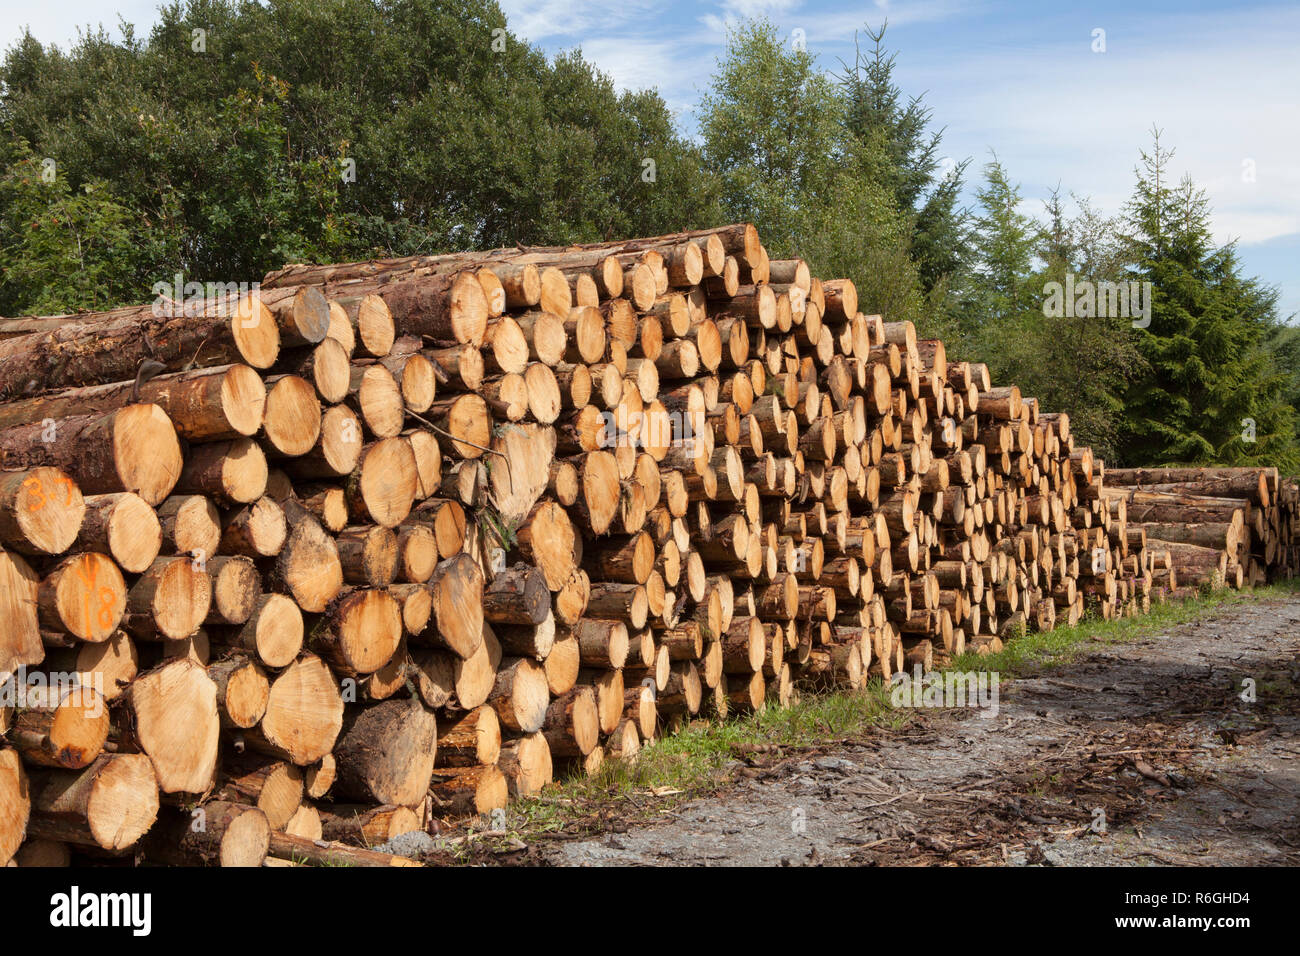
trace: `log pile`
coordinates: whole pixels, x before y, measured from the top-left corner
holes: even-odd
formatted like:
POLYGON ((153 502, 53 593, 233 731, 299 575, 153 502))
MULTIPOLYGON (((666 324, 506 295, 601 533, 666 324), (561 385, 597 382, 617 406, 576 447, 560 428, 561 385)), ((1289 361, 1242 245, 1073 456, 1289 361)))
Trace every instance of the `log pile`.
POLYGON ((1161 586, 1180 598, 1203 586, 1251 587, 1296 574, 1300 561, 1300 491, 1295 480, 1281 480, 1276 468, 1189 467, 1108 469, 1103 494, 1112 517, 1124 523, 1130 535, 1140 533, 1151 554, 1149 569, 1158 576, 1161 586))
POLYGON ((998 648, 1008 635, 1082 617, 1139 613, 1154 596, 1202 582, 1197 549, 1220 549, 1240 574, 1203 582, 1252 583, 1296 570, 1296 484, 1239 475, 1108 477, 1087 448, 1075 447, 1068 421, 902 323, 861 312, 851 281, 815 279, 801 259, 771 260, 752 226, 742 224, 647 239, 282 269, 265 277, 256 295, 0 323, 0 668, 9 706, 0 705, 0 860, 28 865, 113 855, 180 864, 402 863, 370 849, 406 832, 494 810, 543 788, 565 769, 590 773, 700 714, 721 716, 788 704, 800 688, 841 687, 998 648))

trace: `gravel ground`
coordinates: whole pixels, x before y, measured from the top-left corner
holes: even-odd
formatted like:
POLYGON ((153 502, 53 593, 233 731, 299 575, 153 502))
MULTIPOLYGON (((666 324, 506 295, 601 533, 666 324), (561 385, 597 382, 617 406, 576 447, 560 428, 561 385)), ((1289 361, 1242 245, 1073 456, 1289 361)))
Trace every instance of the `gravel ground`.
POLYGON ((1091 647, 1068 665, 1001 685, 996 716, 984 718, 971 710, 921 710, 919 719, 900 732, 877 731, 862 738, 769 759, 734 762, 732 782, 718 793, 667 809, 655 823, 622 825, 600 837, 550 839, 534 844, 521 862, 561 865, 864 865, 877 864, 1116 865, 1297 865, 1300 856, 1300 595, 1238 605, 1141 641, 1091 647), (1241 698, 1253 686, 1254 701, 1241 698))

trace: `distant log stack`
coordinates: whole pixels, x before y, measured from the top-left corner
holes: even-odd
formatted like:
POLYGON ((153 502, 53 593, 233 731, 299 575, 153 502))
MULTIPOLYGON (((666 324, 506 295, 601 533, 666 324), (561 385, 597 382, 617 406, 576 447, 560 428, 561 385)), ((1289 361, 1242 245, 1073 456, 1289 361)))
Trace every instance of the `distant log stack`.
POLYGON ((1267 469, 1107 469, 1071 437, 1068 414, 1052 414, 904 323, 861 312, 852 281, 815 279, 801 259, 772 260, 750 224, 567 247, 520 248, 332 265, 290 265, 265 277, 257 294, 0 323, 0 863, 138 855, 149 861, 202 865, 400 864, 372 848, 406 832, 490 812, 569 773, 625 758, 696 715, 719 717, 787 704, 803 689, 845 687, 997 648, 1013 633, 1143 611, 1151 600, 1205 585, 1251 585, 1294 573, 1300 563, 1298 486, 1267 469))
POLYGON ((1260 585, 1281 577, 1295 576, 1300 563, 1300 488, 1295 480, 1282 480, 1276 468, 1241 468, 1193 467, 1106 469, 1104 494, 1110 509, 1143 535, 1162 583, 1177 597, 1205 585, 1240 587, 1260 585))

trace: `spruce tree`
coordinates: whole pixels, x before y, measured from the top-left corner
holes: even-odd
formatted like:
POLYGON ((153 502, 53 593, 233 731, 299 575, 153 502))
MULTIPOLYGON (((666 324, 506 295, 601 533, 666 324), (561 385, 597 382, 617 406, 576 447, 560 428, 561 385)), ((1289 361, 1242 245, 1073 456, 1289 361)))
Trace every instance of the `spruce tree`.
POLYGON ((1276 293, 1242 276, 1234 245, 1216 246, 1210 233, 1210 204, 1204 191, 1186 177, 1173 186, 1169 170, 1173 152, 1164 148, 1156 131, 1151 152, 1142 151, 1134 194, 1126 208, 1132 279, 1151 284, 1151 326, 1135 331, 1148 369, 1128 390, 1119 453, 1125 464, 1268 463, 1294 469, 1297 459, 1293 408, 1284 403, 1285 382, 1261 346, 1275 315, 1276 293))
POLYGON ((985 181, 976 193, 979 206, 974 216, 972 245, 974 252, 974 278, 962 304, 960 352, 986 360, 996 380, 1003 382, 1023 382, 1040 367, 1035 351, 1042 322, 1041 298, 1030 283, 1039 231, 1038 224, 1020 209, 1022 199, 1019 185, 1012 182, 996 155, 984 166, 985 181))
POLYGON ((844 72, 837 75, 846 101, 845 122, 848 131, 868 147, 858 154, 871 173, 893 196, 898 208, 911 212, 915 220, 911 251, 925 292, 961 289, 967 281, 972 252, 969 243, 969 213, 959 203, 968 159, 946 162, 942 151, 943 129, 932 129, 932 112, 921 95, 906 97, 893 78, 897 54, 886 53, 883 43, 888 21, 877 30, 865 29, 871 46, 867 51, 856 45, 853 64, 841 63, 844 72))

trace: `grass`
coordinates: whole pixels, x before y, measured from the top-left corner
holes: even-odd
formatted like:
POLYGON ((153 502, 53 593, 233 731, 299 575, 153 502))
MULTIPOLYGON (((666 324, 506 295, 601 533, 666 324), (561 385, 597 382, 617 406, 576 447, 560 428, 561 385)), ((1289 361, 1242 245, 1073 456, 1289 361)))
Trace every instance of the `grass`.
MULTIPOLYGON (((891 707, 889 688, 876 678, 859 691, 843 690, 805 694, 788 708, 770 706, 764 711, 728 719, 700 718, 646 746, 634 760, 607 760, 596 774, 572 776, 537 796, 513 803, 506 815, 511 833, 541 835, 594 816, 596 827, 610 812, 646 819, 724 783, 731 765, 741 756, 812 745, 857 736, 875 728, 898 729, 912 721, 915 711, 891 707)), ((1193 599, 1154 605, 1148 615, 1114 620, 1088 619, 1075 626, 1044 633, 1030 633, 1008 641, 1002 652, 987 655, 965 654, 955 658, 948 669, 963 671, 995 671, 1006 678, 1069 663, 1093 642, 1118 643, 1142 638, 1226 607, 1298 592, 1300 580, 1243 592, 1224 590, 1207 592, 1193 599)))
POLYGON ((643 748, 634 760, 607 760, 596 774, 572 776, 539 795, 513 804, 509 813, 515 830, 539 833, 557 830, 599 805, 622 804, 625 811, 643 809, 637 798, 646 795, 656 800, 652 813, 722 784, 730 763, 747 754, 811 745, 830 740, 856 736, 873 727, 899 728, 908 722, 912 715, 890 706, 888 689, 877 678, 860 691, 838 691, 803 696, 786 709, 770 705, 763 711, 726 719, 701 718, 643 748))
POLYGON ((1200 617, 1218 609, 1296 593, 1300 588, 1300 578, 1247 592, 1225 589, 1205 591, 1196 598, 1152 605, 1149 613, 1136 617, 1107 620, 1088 618, 1073 627, 1062 627, 1050 632, 1031 632, 1006 641, 1002 651, 983 655, 968 652, 954 659, 949 669, 962 671, 975 670, 996 671, 1005 677, 1023 676, 1043 668, 1062 666, 1072 661, 1092 642, 1109 644, 1133 641, 1200 617))

